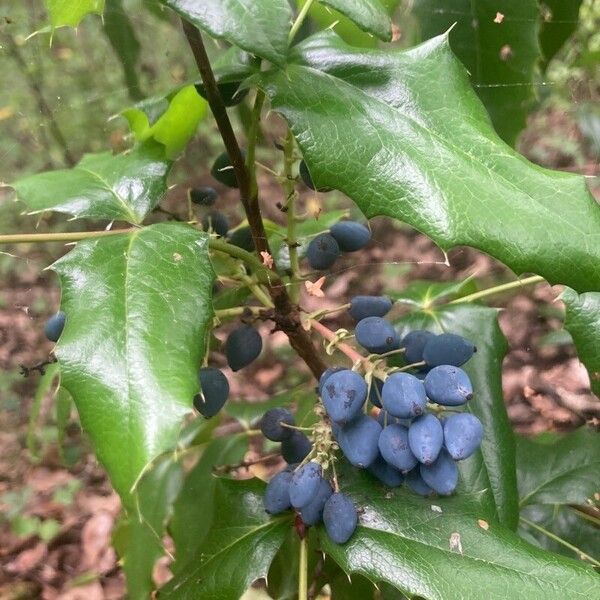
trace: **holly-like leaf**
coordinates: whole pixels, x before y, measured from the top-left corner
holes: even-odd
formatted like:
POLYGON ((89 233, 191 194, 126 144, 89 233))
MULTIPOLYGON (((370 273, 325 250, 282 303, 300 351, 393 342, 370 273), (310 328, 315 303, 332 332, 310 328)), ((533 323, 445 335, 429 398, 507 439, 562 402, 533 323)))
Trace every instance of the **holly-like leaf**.
POLYGON ((221 508, 215 501, 215 488, 219 480, 213 474, 214 467, 223 465, 240 463, 248 449, 248 435, 242 434, 213 439, 204 449, 200 459, 186 477, 180 494, 174 506, 173 516, 170 526, 170 532, 176 546, 176 560, 172 566, 173 573, 184 572, 190 564, 194 564, 204 545, 205 540, 221 508))
POLYGON ((274 556, 284 541, 291 526, 290 514, 271 519, 264 510, 262 497, 264 490, 264 483, 258 480, 240 481, 216 479, 211 500, 216 508, 200 552, 187 556, 189 560, 185 569, 177 574, 160 592, 161 599, 196 600, 200 598, 221 599, 238 599, 254 581, 266 576, 274 556))
POLYGON ((101 15, 104 9, 105 0, 43 0, 48 11, 52 28, 56 28, 66 26, 77 27, 82 19, 88 14, 93 13, 101 15))
POLYGON ((583 0, 570 0, 566 2, 563 0, 543 0, 541 8, 542 12, 542 21, 540 35, 540 42, 544 61, 542 62, 545 68, 567 40, 575 31, 577 27, 579 14, 579 10, 583 0))
POLYGON ((113 484, 126 504, 130 504, 130 489, 138 476, 151 459, 173 445, 185 414, 191 411, 193 397, 198 391, 197 369, 204 354, 205 341, 213 316, 210 298, 214 276, 208 255, 208 235, 181 224, 158 224, 131 233, 83 241, 53 266, 61 278, 62 292, 61 308, 67 315, 65 328, 56 349, 61 369, 61 383, 73 397, 84 429, 90 435, 99 459, 106 468, 113 484))
POLYGON ((468 374, 474 387, 474 397, 466 407, 482 421, 485 433, 480 452, 469 459, 460 463, 462 487, 472 493, 480 492, 482 503, 486 506, 492 505, 499 521, 511 528, 516 528, 518 520, 518 498, 515 465, 515 445, 513 432, 506 411, 503 399, 501 380, 502 362, 508 345, 497 323, 497 311, 492 308, 467 304, 457 304, 423 312, 412 313, 399 322, 407 329, 429 329, 437 333, 448 332, 459 334, 472 341, 477 346, 477 353, 462 367, 468 374))
POLYGON ((400 290, 388 290, 386 294, 399 303, 415 307, 419 309, 426 309, 446 298, 453 299, 464 295, 465 291, 474 287, 474 281, 470 278, 463 281, 457 282, 442 282, 423 280, 415 280, 410 282, 407 286, 400 290))
POLYGON ((338 545, 330 541, 324 532, 321 538, 322 547, 348 574, 357 573, 375 582, 385 581, 410 596, 414 595, 430 600, 445 600, 451 598, 486 598, 490 600, 504 600, 509 597, 536 599, 586 599, 598 594, 600 580, 594 571, 581 563, 544 551, 525 542, 509 529, 495 521, 485 519, 463 494, 448 498, 423 499, 403 489, 389 490, 376 486, 369 474, 348 468, 339 478, 344 490, 362 510, 357 530, 346 544, 338 545))
POLYGON ((541 54, 538 38, 540 27, 540 10, 537 0, 506 0, 500 3, 492 0, 417 0, 412 11, 418 18, 423 39, 431 38, 447 31, 454 26, 450 40, 452 48, 469 72, 474 86, 490 114, 496 130, 504 140, 513 146, 517 135, 525 127, 527 115, 535 100, 534 78, 541 54))
POLYGON ((253 54, 277 64, 285 63, 288 45, 288 32, 291 26, 292 14, 287 0, 207 0, 161 0, 163 4, 174 10, 183 18, 214 37, 223 39, 253 54))
POLYGON ((565 327, 572 337, 576 347, 579 358, 586 368, 588 372, 592 389, 596 395, 600 397, 600 292, 590 292, 579 295, 568 287, 560 296, 566 307, 565 327))
POLYGON ((167 189, 166 179, 171 164, 164 159, 164 150, 158 144, 145 144, 123 154, 113 155, 109 152, 85 155, 75 168, 51 171, 26 177, 11 184, 20 199, 28 206, 30 214, 52 211, 70 214, 77 218, 90 218, 127 221, 134 224, 140 224, 147 213, 157 205, 167 189))
POLYGON ((553 434, 545 434, 536 441, 521 437, 517 437, 517 460, 520 501, 521 506, 532 504, 556 504, 583 503, 600 489, 598 474, 600 470, 600 436, 590 429, 583 427, 578 430, 565 436, 560 436, 553 434))
POLYGON ((356 49, 346 45, 330 31, 312 38, 298 48, 295 60, 305 64, 289 64, 285 70, 272 70, 257 80, 271 98, 273 108, 289 121, 317 187, 335 187, 350 196, 367 216, 385 215, 404 221, 430 237, 444 249, 459 245, 473 246, 499 259, 517 273, 536 272, 553 283, 564 283, 581 291, 600 290, 600 209, 580 176, 546 170, 530 163, 502 142, 493 131, 486 112, 471 89, 464 68, 451 52, 446 35, 404 52, 356 49))
POLYGON ((361 29, 372 34, 385 41, 390 41, 392 37, 392 24, 387 10, 380 0, 319 0, 320 4, 335 9, 347 17, 361 29))
POLYGON ((169 159, 173 159, 180 153, 195 134, 199 123, 205 115, 207 110, 207 103, 197 92, 194 85, 187 85, 173 91, 166 96, 159 96, 144 100, 120 112, 128 121, 131 129, 135 135, 137 140, 141 142, 152 139, 164 146, 164 154, 169 159))

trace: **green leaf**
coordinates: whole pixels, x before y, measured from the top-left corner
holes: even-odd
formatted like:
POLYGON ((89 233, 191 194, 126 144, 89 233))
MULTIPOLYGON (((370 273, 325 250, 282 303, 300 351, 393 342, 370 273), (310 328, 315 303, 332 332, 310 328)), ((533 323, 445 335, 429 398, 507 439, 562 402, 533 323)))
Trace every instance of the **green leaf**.
POLYGON ((487 115, 471 89, 465 71, 450 50, 445 35, 405 52, 352 49, 329 31, 310 39, 298 49, 295 59, 308 65, 291 64, 284 70, 273 70, 261 76, 259 83, 271 97, 272 107, 289 121, 317 187, 335 187, 350 196, 368 217, 385 215, 402 220, 434 239, 444 250, 460 244, 475 247, 499 259, 517 273, 536 272, 553 283, 562 282, 581 291, 600 290, 600 209, 580 176, 546 170, 530 163, 503 143, 492 130, 487 115), (570 211, 563 210, 566 201, 570 211))
POLYGON ((82 19, 88 14, 93 13, 101 15, 104 9, 104 0, 43 0, 48 11, 52 28, 56 28, 64 26, 77 27, 82 19))
POLYGON ((321 539, 323 549, 348 573, 358 573, 374 582, 385 581, 408 595, 417 595, 428 600, 445 600, 451 598, 481 598, 503 600, 513 597, 541 600, 585 599, 596 596, 600 588, 600 580, 593 570, 577 562, 543 551, 523 541, 511 530, 492 520, 487 521, 488 529, 484 528, 477 522, 482 516, 463 494, 448 498, 423 499, 403 489, 389 490, 375 485, 369 475, 349 468, 339 477, 344 490, 362 510, 357 531, 345 545, 333 544, 325 534, 321 539), (438 505, 442 512, 432 509, 432 504, 438 505))
POLYGON ((540 41, 543 57, 543 65, 545 68, 567 40, 575 31, 577 27, 579 15, 579 10, 583 0, 570 0, 566 2, 563 0, 543 0, 542 5, 542 22, 540 34, 540 41))
POLYGON ((218 514, 221 509, 215 502, 215 489, 218 479, 213 476, 213 470, 216 466, 240 463, 248 449, 248 437, 245 433, 213 439, 205 448, 200 459, 186 477, 183 487, 174 507, 173 517, 170 526, 170 532, 176 546, 176 562, 171 566, 174 573, 182 572, 196 561, 197 556, 204 547, 204 542, 212 526, 213 520, 218 519, 218 514))
POLYGON ((223 39, 251 53, 277 64, 284 64, 287 56, 288 36, 292 18, 291 10, 287 0, 221 0, 217 2, 210 0, 160 0, 167 6, 174 10, 184 19, 216 38, 223 39))
POLYGON ((566 307, 565 327, 573 338, 579 358, 586 368, 589 375, 592 389, 596 395, 600 397, 600 292, 592 292, 579 295, 568 287, 563 291, 561 298, 566 307))
POLYGON ((392 37, 392 23, 387 10, 380 0, 319 0, 320 4, 329 7, 338 11, 347 17, 361 29, 372 34, 385 41, 391 41, 392 37))
POLYGON ((513 431, 506 412, 502 393, 501 376, 502 362, 508 345, 497 323, 497 311, 492 308, 467 304, 458 304, 420 313, 413 313, 399 322, 412 329, 422 328, 459 334, 472 341, 477 346, 477 352, 462 368, 469 374, 475 393, 467 408, 483 422, 485 432, 480 452, 468 460, 460 462, 462 487, 472 493, 486 491, 490 498, 484 493, 481 500, 487 507, 491 503, 499 521, 511 528, 516 528, 518 520, 518 500, 515 464, 515 449, 513 431))
POLYGON ((171 515, 173 504, 181 488, 183 480, 183 469, 181 463, 175 461, 171 455, 161 457, 141 478, 136 487, 135 495, 135 509, 132 510, 127 523, 127 538, 123 555, 123 568, 127 579, 128 597, 132 600, 146 600, 155 588, 152 577, 155 561, 165 554, 162 540, 167 520, 171 515))
POLYGON ((26 203, 30 210, 30 214, 52 211, 70 214, 77 218, 90 218, 127 221, 134 224, 140 224, 147 213, 157 205, 167 188, 166 181, 170 163, 164 160, 161 146, 145 144, 123 154, 113 155, 109 152, 85 155, 75 168, 51 171, 26 177, 10 185, 16 190, 17 197, 26 203))
POLYGON ((537 0, 506 0, 500 3, 489 0, 416 0, 413 12, 418 18, 423 38, 428 39, 447 31, 456 23, 450 38, 452 47, 471 75, 472 82, 491 117, 497 132, 504 140, 513 145, 519 132, 525 127, 527 115, 535 100, 534 78, 541 53, 538 39, 540 15, 537 0), (504 16, 501 23, 495 23, 496 12, 501 12, 504 16))
POLYGON ((130 487, 150 460, 174 444, 184 415, 191 412, 193 395, 198 392, 197 369, 204 354, 206 336, 212 323, 211 290, 214 276, 208 255, 208 235, 181 224, 165 223, 148 227, 129 234, 83 241, 54 265, 62 284, 62 309, 67 313, 67 321, 56 351, 61 367, 61 383, 73 397, 83 426, 93 441, 98 458, 106 468, 113 484, 126 504, 130 503, 130 487))
POLYGON ((572 504, 582 503, 599 490, 598 474, 600 470, 600 436, 590 429, 583 427, 574 432, 564 436, 550 435, 538 441, 517 436, 517 461, 520 502, 521 506, 532 504, 572 504))
POLYGON ((408 305, 425 310, 445 298, 454 299, 464 295, 466 289, 471 289, 474 285, 473 280, 469 278, 459 282, 440 282, 425 280, 412 280, 406 287, 401 290, 388 290, 386 294, 399 303, 408 305))
POLYGON ((290 515, 271 519, 264 510, 262 497, 265 485, 260 480, 238 481, 218 478, 215 483, 211 501, 218 509, 214 514, 200 551, 186 557, 191 560, 185 570, 177 574, 160 592, 161 599, 194 600, 199 598, 231 600, 239 598, 254 581, 266 576, 274 556, 283 543, 291 526, 290 515))
POLYGON ((130 98, 134 100, 140 100, 143 96, 137 75, 136 68, 141 48, 131 21, 124 9, 122 0, 107 0, 106 9, 104 15, 104 32, 112 46, 121 63, 130 98))
POLYGON ((141 142, 152 139, 161 144, 165 147, 164 154, 169 159, 173 159, 180 153, 195 134, 199 123, 205 115, 207 110, 207 103, 197 92, 194 85, 187 85, 173 91, 166 96, 159 96, 144 100, 121 112, 122 116, 126 118, 137 140, 141 142))

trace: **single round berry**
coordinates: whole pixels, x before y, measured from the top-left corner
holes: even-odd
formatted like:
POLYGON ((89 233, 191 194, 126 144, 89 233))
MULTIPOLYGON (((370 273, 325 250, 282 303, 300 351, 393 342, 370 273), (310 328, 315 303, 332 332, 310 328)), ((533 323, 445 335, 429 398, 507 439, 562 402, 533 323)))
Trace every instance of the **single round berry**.
POLYGON ((218 195, 215 189, 211 187, 207 186, 200 186, 200 187, 188 189, 188 197, 191 202, 203 206, 210 206, 214 205, 218 197, 218 195))
POLYGON ((425 414, 415 419, 410 426, 408 434, 409 445, 413 453, 419 462, 423 464, 430 464, 436 460, 443 447, 444 439, 443 429, 439 420, 435 415, 429 414, 425 414))
POLYGON ((392 325, 386 320, 380 317, 367 317, 358 322, 355 329, 355 334, 357 342, 370 353, 382 354, 399 348, 400 341, 398 334, 392 325))
POLYGON ((411 364, 423 361, 423 351, 426 343, 436 335, 431 332, 423 330, 416 330, 410 332, 402 339, 401 346, 405 348, 404 356, 407 364, 411 364))
POLYGON ((219 369, 212 367, 201 368, 198 375, 201 392, 194 397, 194 406, 204 417, 208 418, 212 417, 218 413, 224 405, 229 395, 229 384, 227 378, 219 369))
POLYGON ((473 343, 459 335, 448 333, 444 333, 428 339, 423 350, 423 359, 429 366, 450 365, 458 367, 467 362, 476 350, 476 348, 473 343))
POLYGON ((341 449, 344 455, 353 466, 361 468, 365 468, 371 465, 375 461, 379 454, 378 442, 382 429, 381 425, 374 419, 367 415, 362 414, 358 416, 346 425, 342 426, 336 438, 341 449))
POLYGON ((327 480, 321 479, 318 489, 313 498, 308 504, 301 508, 300 513, 301 518, 304 524, 308 526, 313 526, 318 524, 322 520, 323 512, 325 504, 333 492, 331 485, 327 480))
POLYGON ((385 296, 356 296, 351 299, 349 313, 356 321, 360 321, 365 318, 374 316, 375 317, 384 317, 391 309, 393 305, 392 300, 385 296))
MULTIPOLYGON (((217 157, 211 169, 211 174, 216 180, 225 185, 232 188, 237 188, 238 184, 234 169, 229 156, 226 151, 217 157)), ((242 155, 245 160, 245 151, 242 149, 242 155)))
POLYGON ((331 540, 338 544, 342 544, 348 541, 356 529, 358 522, 358 515, 355 506, 348 496, 342 493, 333 493, 325 503, 323 514, 323 520, 327 533, 331 540))
POLYGON ((304 160, 301 160, 299 167, 299 174, 302 180, 306 186, 313 190, 324 193, 328 192, 332 190, 332 188, 326 187, 316 188, 309 172, 306 164, 304 160))
POLYGON ((59 311, 48 319, 45 325, 44 332, 47 339, 53 342, 57 342, 62 334, 64 327, 66 319, 66 315, 63 311, 59 311))
POLYGON ((379 455, 373 463, 368 467, 368 471, 380 480, 385 485, 389 487, 397 487, 401 485, 404 479, 403 474, 398 470, 389 464, 379 455))
POLYGON ((334 373, 344 370, 344 367, 329 367, 324 371, 320 377, 318 386, 318 390, 319 396, 322 396, 323 387, 328 378, 334 373))
POLYGON ((379 440, 379 449, 382 456, 386 462, 402 472, 406 472, 415 467, 418 461, 411 450, 408 441, 408 429, 400 424, 391 424, 384 428, 381 433, 379 440))
POLYGON ((382 409, 382 398, 383 382, 376 378, 372 378, 371 384, 368 397, 370 402, 375 406, 382 409))
POLYGON ((262 338, 256 329, 249 325, 243 325, 230 333, 225 344, 225 354, 229 365, 233 371, 237 371, 245 367, 254 361, 260 355, 262 348, 262 338))
POLYGON ((427 403, 427 398, 423 382, 411 374, 399 372, 401 373, 394 373, 387 378, 382 389, 382 401, 384 409, 393 416, 400 418, 413 418, 421 415, 425 412, 427 403))
POLYGON ((432 369, 426 376, 423 383, 427 395, 431 401, 446 406, 457 406, 462 405, 469 401, 473 395, 473 390, 471 382, 467 374, 461 369, 457 367, 448 365, 441 365, 432 369))
POLYGON ((229 223, 227 218, 224 214, 217 211, 213 211, 204 216, 202 220, 203 230, 213 232, 222 237, 226 236, 229 229, 229 223))
POLYGON ((280 442, 289 437, 294 430, 281 424, 295 425, 295 421, 293 416, 286 408, 275 408, 267 411, 263 416, 260 422, 260 427, 261 431, 266 438, 272 441, 280 442))
POLYGON ((339 247, 335 239, 328 233, 322 233, 311 240, 307 249, 307 256, 310 267, 315 270, 325 270, 331 267, 340 254, 339 247))
POLYGON ((436 461, 429 465, 420 464, 420 474, 425 483, 440 495, 451 495, 456 488, 458 481, 458 469, 456 463, 448 453, 443 450, 439 455, 436 461))
POLYGON ((422 496, 430 496, 433 492, 432 488, 428 486, 422 478, 420 472, 420 467, 418 466, 406 474, 405 480, 408 487, 415 493, 422 496))
POLYGON ((371 233, 369 229, 360 223, 353 221, 341 221, 330 227, 330 233, 335 238, 338 243, 339 247, 342 252, 352 252, 357 251, 365 247, 369 242, 371 238, 371 233))
POLYGON ((366 400, 367 394, 367 385, 364 379, 357 373, 348 369, 344 369, 330 375, 323 386, 322 391, 322 397, 323 403, 328 414, 333 421, 342 424, 351 421, 360 411, 366 400))
POLYGON ((290 485, 290 500, 292 505, 296 508, 301 508, 307 505, 314 497, 319 487, 322 477, 322 468, 320 464, 312 461, 300 467, 294 472, 290 485))
POLYGON ((303 432, 296 430, 292 430, 292 434, 281 442, 281 454, 285 461, 289 464, 299 463, 303 461, 310 452, 312 448, 312 444, 308 438, 303 432))
POLYGON ((249 227, 241 227, 232 232, 229 236, 229 242, 232 244, 249 252, 253 252, 255 248, 254 242, 251 231, 249 227))
MULTIPOLYGON (((221 82, 217 84, 218 90, 224 105, 228 107, 234 106, 240 103, 248 93, 249 89, 240 90, 240 81, 234 81, 230 82, 221 82)), ((198 83, 194 85, 199 95, 206 99, 207 99, 205 88, 203 83, 198 83)))
POLYGON ((290 496, 289 491, 292 478, 292 473, 286 470, 275 475, 269 482, 266 487, 263 502, 266 512, 273 515, 283 512, 291 507, 290 496))
POLYGON ((444 439, 444 445, 450 456, 455 460, 462 460, 467 458, 473 454, 480 446, 484 435, 484 429, 482 423, 476 416, 469 413, 462 413, 449 416, 445 421, 443 425, 444 439))

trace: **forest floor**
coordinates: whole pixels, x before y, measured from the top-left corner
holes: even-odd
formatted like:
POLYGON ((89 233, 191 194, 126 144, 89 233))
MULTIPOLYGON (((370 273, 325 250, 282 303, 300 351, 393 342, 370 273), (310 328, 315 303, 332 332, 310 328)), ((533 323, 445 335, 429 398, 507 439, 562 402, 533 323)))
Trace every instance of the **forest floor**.
MULTIPOLYGON (((5 275, 0 296, 0 516, 0 587, 0 600, 54 599, 71 600, 105 600, 124 597, 124 581, 117 557, 111 546, 111 532, 120 512, 120 503, 73 417, 66 434, 64 455, 59 454, 50 398, 44 399, 34 439, 41 448, 36 459, 26 445, 29 417, 39 376, 36 372, 26 378, 19 374, 20 365, 30 366, 46 359, 52 347, 43 336, 43 322, 58 303, 57 289, 52 275, 25 261, 25 267, 5 275)), ((509 416, 517 433, 531 435, 546 431, 569 431, 586 422, 600 423, 600 404, 590 391, 588 377, 571 344, 560 335, 561 326, 560 288, 542 284, 505 296, 494 297, 490 303, 502 308, 498 319, 510 346, 503 367, 503 390, 509 416)), ((447 281, 463 279, 474 274, 489 285, 515 278, 504 268, 485 255, 463 247, 450 252, 447 265, 441 252, 424 236, 406 228, 399 228, 384 219, 373 219, 373 244, 359 255, 351 255, 336 263, 336 272, 327 280, 325 300, 305 299, 306 309, 343 304, 358 292, 378 293, 391 288, 400 289, 414 279, 447 281)), ((232 375, 232 397, 248 399, 265 397, 277 389, 288 368, 277 362, 271 349, 241 377, 232 375)), ((598 176, 598 163, 572 164, 570 157, 561 155, 560 146, 543 149, 543 161, 534 123, 523 139, 523 149, 545 165, 598 176)), ((551 120, 557 137, 574 134, 570 123, 562 123, 560 114, 536 116, 545 124, 551 120)), ((169 576, 166 564, 158 563, 155 577, 162 582, 169 576)), ((276 218, 278 213, 271 205, 268 186, 265 203, 267 215, 276 218)), ((272 349, 284 343, 281 334, 272 335, 272 349)), ((343 320, 330 322, 333 327, 345 325, 343 320)))

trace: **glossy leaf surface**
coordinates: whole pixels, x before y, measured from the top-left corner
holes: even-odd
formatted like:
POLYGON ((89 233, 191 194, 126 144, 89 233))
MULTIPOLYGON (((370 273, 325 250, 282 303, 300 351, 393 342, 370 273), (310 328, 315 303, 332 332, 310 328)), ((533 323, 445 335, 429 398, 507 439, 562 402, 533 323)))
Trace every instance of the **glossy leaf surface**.
POLYGON ((113 485, 127 505, 131 486, 142 470, 152 458, 173 445, 185 414, 191 411, 193 397, 198 391, 197 368, 203 356, 207 332, 212 323, 211 292, 214 274, 208 257, 208 235, 181 224, 158 224, 127 234, 83 241, 53 266, 61 278, 62 292, 61 309, 67 313, 67 322, 57 348, 61 369, 61 383, 71 394, 78 409, 82 425, 92 439, 98 458, 107 469, 113 485))
POLYGON ((463 67, 452 53, 445 35, 405 52, 353 49, 329 32, 310 38, 296 51, 295 60, 302 63, 262 75, 261 84, 270 96, 273 108, 289 121, 317 187, 335 187, 350 196, 367 216, 385 215, 404 221, 430 237, 444 249, 459 245, 470 245, 496 257, 517 273, 536 272, 554 283, 564 283, 582 291, 600 289, 600 208, 591 196, 582 177, 546 170, 526 161, 497 137, 482 106, 471 89, 463 67))
POLYGON ((392 37, 392 24, 386 8, 380 0, 319 0, 320 4, 335 9, 347 17, 361 29, 372 34, 385 41, 390 41, 392 37))
POLYGON ((592 389, 596 395, 600 397, 600 292, 590 292, 579 295, 568 287, 560 296, 566 307, 565 327, 572 337, 576 347, 578 356, 587 369, 590 379, 592 389))
POLYGON ((170 163, 164 159, 164 151, 160 145, 151 144, 136 147, 128 153, 113 155, 109 152, 85 155, 74 168, 51 171, 26 177, 11 184, 17 193, 17 197, 25 202, 31 214, 52 211, 70 214, 78 218, 86 217, 98 219, 127 221, 134 224, 141 223, 147 213, 156 206, 166 191, 166 181, 170 163))
POLYGON ((163 4, 173 9, 183 18, 214 37, 223 39, 253 54, 277 64, 282 64, 286 61, 288 42, 287 38, 292 19, 291 9, 287 0, 161 0, 163 4))
POLYGON ((104 9, 105 0, 43 0, 48 11, 50 19, 50 23, 53 28, 56 28, 64 26, 77 27, 82 19, 88 14, 93 13, 101 15, 104 9))

